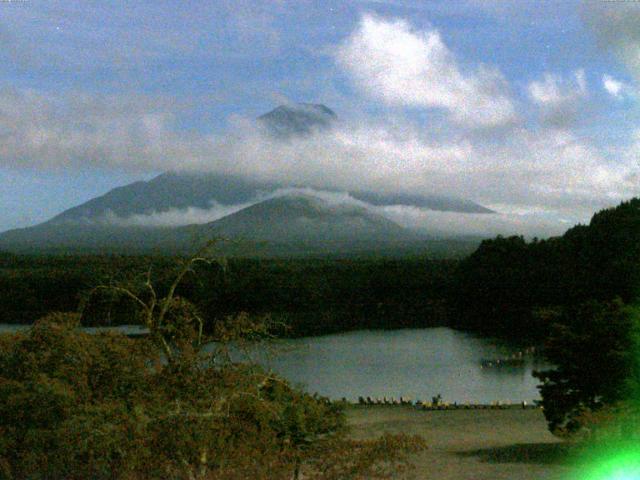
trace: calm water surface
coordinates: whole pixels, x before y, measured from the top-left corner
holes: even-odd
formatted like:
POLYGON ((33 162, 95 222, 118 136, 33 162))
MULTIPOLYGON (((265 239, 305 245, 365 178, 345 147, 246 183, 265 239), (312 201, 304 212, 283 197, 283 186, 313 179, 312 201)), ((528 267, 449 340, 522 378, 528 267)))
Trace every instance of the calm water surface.
MULTIPOLYGON (((103 331, 108 331, 119 332, 128 335, 143 335, 147 333, 147 329, 139 325, 119 325, 121 326, 105 327, 82 327, 82 330, 89 333, 95 333, 103 331)), ((0 323, 0 333, 11 333, 24 331, 31 327, 31 325, 21 324, 8 324, 0 323)))
POLYGON ((531 401, 540 398, 536 386, 539 381, 531 376, 532 370, 548 367, 528 357, 521 367, 481 368, 481 360, 509 355, 516 350, 491 341, 447 328, 431 328, 376 331, 361 331, 283 341, 279 342, 282 351, 260 356, 260 361, 293 382, 304 385, 307 390, 336 399, 343 397, 354 400, 359 396, 386 397, 408 396, 414 399, 430 400, 433 395, 441 394, 444 401, 455 402, 491 402, 497 400, 507 402, 531 401))
MULTIPOLYGON (((533 401, 540 398, 536 386, 538 382, 531 374, 534 369, 548 368, 545 364, 536 363, 533 358, 526 358, 524 365, 519 367, 481 368, 481 360, 507 356, 516 350, 489 340, 447 328, 360 331, 274 342, 272 347, 253 354, 260 363, 308 390, 335 399, 344 397, 355 401, 358 396, 393 397, 407 396, 413 399, 430 400, 433 395, 441 394, 444 401, 452 402, 489 403, 497 400, 507 402, 533 401)), ((141 333, 139 326, 131 325, 110 328, 127 334, 141 333)), ((0 324, 0 332, 20 330, 26 326, 0 324)), ((88 332, 106 329, 87 328, 88 332)))

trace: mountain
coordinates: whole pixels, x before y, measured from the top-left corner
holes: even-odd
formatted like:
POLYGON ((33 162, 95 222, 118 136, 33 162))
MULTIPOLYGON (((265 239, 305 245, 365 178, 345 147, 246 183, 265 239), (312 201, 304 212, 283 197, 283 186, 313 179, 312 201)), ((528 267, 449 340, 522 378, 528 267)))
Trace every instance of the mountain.
POLYGON ((366 242, 371 243, 416 240, 419 236, 382 216, 371 212, 363 207, 341 204, 332 204, 319 198, 307 195, 288 195, 267 200, 205 225, 187 228, 197 230, 210 236, 220 236, 278 243, 290 243, 303 242, 308 244, 329 242, 340 243, 366 242))
POLYGON ((34 227, 13 230, 0 235, 0 250, 20 252, 101 252, 134 253, 155 252, 159 253, 190 252, 203 242, 214 237, 223 237, 235 241, 225 248, 232 253, 285 254, 344 252, 406 245, 424 240, 424 238, 379 215, 359 206, 331 203, 314 196, 296 194, 269 199, 207 224, 196 224, 179 227, 163 227, 121 226, 73 223, 65 224, 46 223, 34 227))
MULTIPOLYGON (((46 222, 54 224, 85 222, 94 223, 115 217, 126 219, 135 215, 148 215, 177 210, 185 210, 191 207, 207 210, 214 204, 230 206, 256 202, 266 195, 280 188, 308 186, 301 184, 282 184, 249 180, 239 176, 215 174, 179 172, 166 172, 148 181, 140 181, 116 188, 101 196, 65 211, 46 222)), ((336 114, 325 105, 301 103, 292 105, 282 105, 256 119, 269 133, 280 138, 307 134, 313 131, 331 128, 337 118, 336 114)), ((378 194, 366 191, 349 192, 355 198, 374 205, 406 205, 442 211, 450 211, 470 213, 491 213, 492 211, 471 201, 450 197, 423 195, 378 194)))
POLYGON ((155 213, 166 212, 173 209, 184 210, 190 207, 209 209, 213 201, 225 205, 233 205, 242 204, 255 199, 261 193, 271 192, 282 186, 263 182, 254 182, 230 175, 202 174, 166 172, 148 181, 141 181, 113 189, 104 195, 67 210, 56 216, 47 222, 53 224, 72 223, 101 220, 108 214, 124 219, 136 215, 149 215, 155 213))
MULTIPOLYGON (((101 196, 65 211, 46 222, 52 224, 63 224, 104 220, 108 216, 115 216, 125 219, 134 215, 148 215, 175 210, 184 210, 193 207, 207 210, 214 203, 228 206, 237 205, 259 200, 260 196, 285 187, 301 187, 305 185, 290 185, 253 181, 232 175, 202 174, 166 172, 148 181, 140 181, 124 186, 116 188, 101 196)), ((469 213, 492 213, 489 209, 468 200, 426 195, 387 195, 364 191, 354 191, 349 194, 354 198, 376 206, 387 205, 406 205, 442 211, 451 211, 469 213)))
MULTIPOLYGON (((300 184, 281 184, 248 180, 239 176, 215 174, 179 172, 166 172, 148 181, 140 181, 116 188, 101 196, 65 211, 46 222, 50 224, 65 224, 81 222, 94 223, 115 217, 126 219, 135 215, 148 215, 176 210, 185 210, 191 207, 207 210, 213 203, 226 206, 240 205, 257 201, 263 196, 281 188, 307 186, 300 184)), ((256 119, 269 133, 279 138, 289 138, 293 136, 308 134, 315 130, 325 130, 332 127, 337 118, 336 114, 325 105, 302 103, 291 105, 282 105, 256 119)), ((450 197, 427 195, 378 194, 366 191, 349 192, 352 197, 373 205, 406 205, 442 211, 450 211, 470 213, 491 213, 492 211, 471 201, 450 197)))
POLYGON ((375 206, 395 205, 414 206, 439 211, 448 211, 464 213, 495 213, 495 212, 472 201, 451 197, 428 195, 390 194, 382 194, 374 192, 361 191, 349 192, 353 198, 375 206))
POLYGON ((329 108, 321 104, 299 103, 291 105, 282 105, 263 115, 258 118, 258 123, 266 128, 268 132, 277 137, 282 138, 288 138, 294 136, 308 134, 315 130, 321 130, 330 128, 337 118, 336 114, 329 108))
MULTIPOLYGON (((272 198, 275 194, 309 186, 302 184, 288 184, 249 180, 240 176, 202 173, 166 172, 148 181, 140 181, 116 188, 99 197, 67 210, 39 225, 0 233, 0 248, 15 251, 70 251, 77 249, 96 251, 143 251, 150 248, 183 249, 189 242, 188 235, 202 235, 202 231, 219 232, 223 235, 278 242, 335 242, 341 246, 354 245, 358 242, 369 245, 378 240, 384 243, 415 240, 415 234, 365 209, 324 204, 316 197, 272 198), (187 223, 190 208, 205 213, 198 218, 215 218, 234 211, 238 212, 204 226, 181 227, 176 225, 187 223), (164 215, 173 218, 173 226, 146 226, 164 215), (213 216, 212 207, 220 207, 213 216)), ((283 140, 332 128, 337 119, 336 114, 323 104, 282 105, 259 117, 257 121, 267 134, 283 140)), ((351 197, 374 206, 403 205, 445 211, 472 213, 492 213, 489 209, 468 200, 429 195, 381 194, 363 190, 350 192, 351 197)))

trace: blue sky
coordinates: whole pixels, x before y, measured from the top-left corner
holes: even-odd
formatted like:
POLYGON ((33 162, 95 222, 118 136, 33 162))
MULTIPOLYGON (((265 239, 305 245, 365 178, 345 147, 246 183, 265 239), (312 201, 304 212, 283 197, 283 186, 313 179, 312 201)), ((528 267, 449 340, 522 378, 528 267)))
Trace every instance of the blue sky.
MULTIPOLYGON (((259 150, 283 156, 281 148, 219 147, 228 132, 245 131, 247 122, 281 103, 301 101, 323 103, 335 110, 344 122, 343 130, 327 143, 302 144, 306 152, 294 154, 301 167, 290 174, 318 187, 349 188, 346 178, 359 168, 376 173, 364 179, 372 189, 444 193, 470 198, 537 226, 542 221, 563 225, 588 220, 589 212, 638 193, 640 38, 640 7, 632 2, 516 1, 306 1, 270 0, 92 2, 15 0, 0 3, 0 124, 4 146, 0 146, 0 230, 32 225, 117 186, 175 168, 231 171, 233 160, 259 150), (322 163, 322 156, 344 158, 345 172, 322 163), (411 152, 413 157, 398 156, 397 152, 411 152)), ((239 162, 243 169, 231 173, 282 179, 282 173, 262 168, 267 159, 251 158, 239 162)))

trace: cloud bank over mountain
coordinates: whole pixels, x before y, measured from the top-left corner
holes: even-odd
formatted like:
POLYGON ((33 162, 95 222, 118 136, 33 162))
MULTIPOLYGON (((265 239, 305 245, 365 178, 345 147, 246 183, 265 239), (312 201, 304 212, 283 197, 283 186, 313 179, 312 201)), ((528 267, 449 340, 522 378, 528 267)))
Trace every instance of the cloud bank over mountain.
MULTIPOLYGON (((365 190, 381 193, 446 195, 473 200, 502 214, 484 217, 436 213, 422 209, 382 207, 385 214, 416 226, 421 222, 427 228, 479 233, 516 228, 525 231, 559 232, 573 222, 586 220, 590 212, 640 193, 639 141, 635 135, 619 149, 608 149, 571 129, 590 98, 589 72, 579 68, 567 74, 550 71, 526 84, 512 84, 497 66, 458 57, 437 28, 417 29, 406 19, 364 14, 338 46, 334 59, 336 74, 348 77, 354 96, 392 110, 394 115, 371 114, 367 109, 340 116, 330 129, 315 130, 293 138, 279 138, 268 134, 254 119, 240 116, 231 118, 225 132, 210 133, 184 125, 183 115, 191 106, 172 97, 134 93, 94 94, 78 92, 46 93, 36 90, 3 88, 0 93, 0 158, 13 169, 114 169, 133 172, 187 171, 237 175, 253 180, 308 186, 318 192, 365 190), (426 121, 418 122, 415 116, 398 114, 399 108, 424 111, 426 121)), ((627 17, 617 14, 592 21, 636 75, 640 38, 627 17)), ((212 219, 236 210, 239 205, 213 205, 208 209, 161 212, 143 217, 111 221, 174 224, 178 221, 212 219)), ((612 79, 605 79, 603 86, 614 98, 625 90, 612 79)))
POLYGON ((271 199, 292 197, 315 198, 321 200, 328 208, 336 213, 350 209, 362 209, 389 219, 401 226, 416 232, 437 237, 464 236, 505 235, 522 234, 530 237, 562 234, 571 224, 567 222, 561 222, 542 211, 511 211, 489 214, 439 211, 407 205, 375 205, 358 199, 348 193, 307 188, 280 188, 268 194, 259 195, 249 202, 227 205, 212 202, 210 208, 189 207, 185 208, 173 208, 165 211, 125 216, 119 216, 110 211, 99 217, 72 222, 78 224, 130 227, 134 226, 157 227, 172 227, 213 222, 244 209, 271 199))

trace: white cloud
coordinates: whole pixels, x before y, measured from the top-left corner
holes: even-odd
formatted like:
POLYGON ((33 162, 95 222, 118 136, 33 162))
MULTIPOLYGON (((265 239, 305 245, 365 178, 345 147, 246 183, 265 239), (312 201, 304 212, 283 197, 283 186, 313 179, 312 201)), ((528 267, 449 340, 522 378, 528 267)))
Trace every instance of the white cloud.
POLYGON ((550 73, 545 73, 542 80, 532 81, 528 87, 528 93, 531 100, 539 109, 542 121, 557 127, 565 127, 575 122, 585 99, 588 95, 587 83, 584 70, 580 69, 574 72, 573 76, 569 79, 550 73))
MULTIPOLYGON (((630 145, 618 153, 625 163, 631 166, 635 166, 635 168, 628 168, 624 173, 623 178, 624 184, 640 185, 640 128, 636 128, 632 133, 630 145)), ((640 196, 636 193, 634 194, 640 196)))
POLYGON ((329 188, 339 190, 367 190, 389 193, 429 194, 467 198, 485 205, 509 205, 515 208, 536 209, 548 212, 547 218, 587 220, 593 211, 640 193, 640 184, 631 180, 640 168, 630 157, 609 161, 598 148, 564 130, 542 129, 532 132, 522 129, 514 131, 501 143, 454 135, 446 141, 436 140, 409 127, 392 131, 381 125, 373 126, 360 123, 356 126, 344 125, 338 130, 285 143, 275 142, 249 134, 240 141, 226 142, 216 157, 234 160, 225 166, 227 173, 244 174, 256 179, 306 184, 316 188, 329 188))
POLYGON ((177 161, 187 167, 200 161, 202 153, 210 150, 209 141, 200 135, 195 136, 185 132, 177 133, 174 124, 175 118, 174 111, 180 107, 172 100, 140 96, 94 96, 77 93, 65 96, 45 96, 35 90, 0 89, 0 162, 7 167, 52 168, 106 167, 135 172, 146 172, 175 168, 177 161))
POLYGON ((202 224, 214 221, 236 212, 251 205, 252 203, 233 205, 222 205, 216 202, 211 202, 210 208, 206 209, 195 207, 190 207, 183 209, 176 208, 160 212, 155 212, 148 214, 136 214, 126 217, 119 216, 110 211, 106 213, 103 217, 95 219, 86 219, 80 222, 87 223, 108 224, 122 226, 178 226, 194 224, 202 224))
MULTIPOLYGON (((263 135, 252 120, 238 120, 230 126, 228 134, 217 137, 178 130, 173 123, 175 106, 166 100, 143 98, 95 98, 84 96, 49 98, 34 92, 0 91, 0 160, 6 168, 69 169, 96 168, 145 172, 181 170, 226 174, 283 185, 306 186, 319 190, 364 191, 392 194, 436 195, 472 200, 511 216, 521 224, 527 220, 536 226, 539 218, 522 212, 544 212, 544 220, 586 221, 595 210, 640 193, 640 167, 637 160, 640 148, 635 144, 618 153, 614 162, 597 147, 565 130, 542 127, 535 130, 515 129, 497 143, 493 137, 468 133, 452 126, 434 134, 420 126, 395 118, 393 123, 362 118, 353 123, 343 122, 331 130, 283 142, 263 135)), ((157 213, 146 219, 133 219, 136 223, 169 224, 211 221, 239 206, 214 205, 208 209, 192 209, 157 213)), ((423 218, 446 220, 446 216, 431 214, 423 218)), ((489 221, 478 216, 474 224, 480 226, 489 221)))
POLYGON ((448 111, 455 122, 473 127, 490 127, 513 123, 516 119, 515 109, 509 93, 508 83, 497 69, 482 65, 473 72, 464 72, 453 54, 445 44, 437 30, 422 32, 414 31, 405 20, 385 20, 366 14, 361 20, 359 26, 339 48, 337 54, 338 63, 352 76, 356 84, 370 96, 390 105, 438 108, 448 111))
POLYGON ((633 87, 626 83, 618 80, 607 74, 604 74, 602 80, 602 86, 610 95, 619 100, 622 100, 626 98, 632 98, 637 96, 637 94, 633 87))
POLYGON ((529 212, 502 212, 494 214, 479 214, 435 211, 405 206, 378 207, 379 212, 403 226, 433 235, 452 236, 468 236, 523 235, 529 237, 544 237, 561 234, 574 224, 556 217, 552 211, 529 212))
POLYGON ((279 188, 271 192, 259 194, 249 201, 236 204, 224 205, 211 200, 209 208, 190 207, 186 208, 174 208, 163 211, 157 211, 147 214, 136 214, 125 217, 120 216, 111 211, 98 218, 90 218, 80 219, 81 223, 118 225, 119 226, 181 226, 193 224, 202 224, 215 221, 266 200, 279 197, 301 195, 319 198, 330 206, 338 207, 345 206, 355 206, 365 208, 374 207, 356 199, 346 192, 326 191, 303 187, 290 187, 286 188, 279 188))
POLYGON ((613 96, 617 98, 622 98, 623 83, 614 79, 614 78, 606 74, 602 78, 603 86, 608 93, 613 96))
POLYGON ((506 205, 500 206, 501 213, 493 214, 481 214, 435 211, 424 208, 401 205, 375 206, 352 197, 349 193, 308 188, 283 188, 266 195, 261 195, 249 202, 236 205, 221 205, 214 202, 208 210, 192 207, 185 209, 172 209, 162 212, 156 212, 146 215, 138 214, 127 217, 121 217, 110 212, 98 219, 88 219, 84 222, 125 226, 180 226, 198 223, 206 223, 214 221, 265 200, 276 197, 301 195, 318 198, 328 208, 337 210, 364 209, 387 218, 404 227, 433 236, 479 236, 510 235, 520 234, 531 237, 536 236, 541 237, 560 234, 572 224, 557 220, 550 211, 531 209, 512 209, 506 205))

